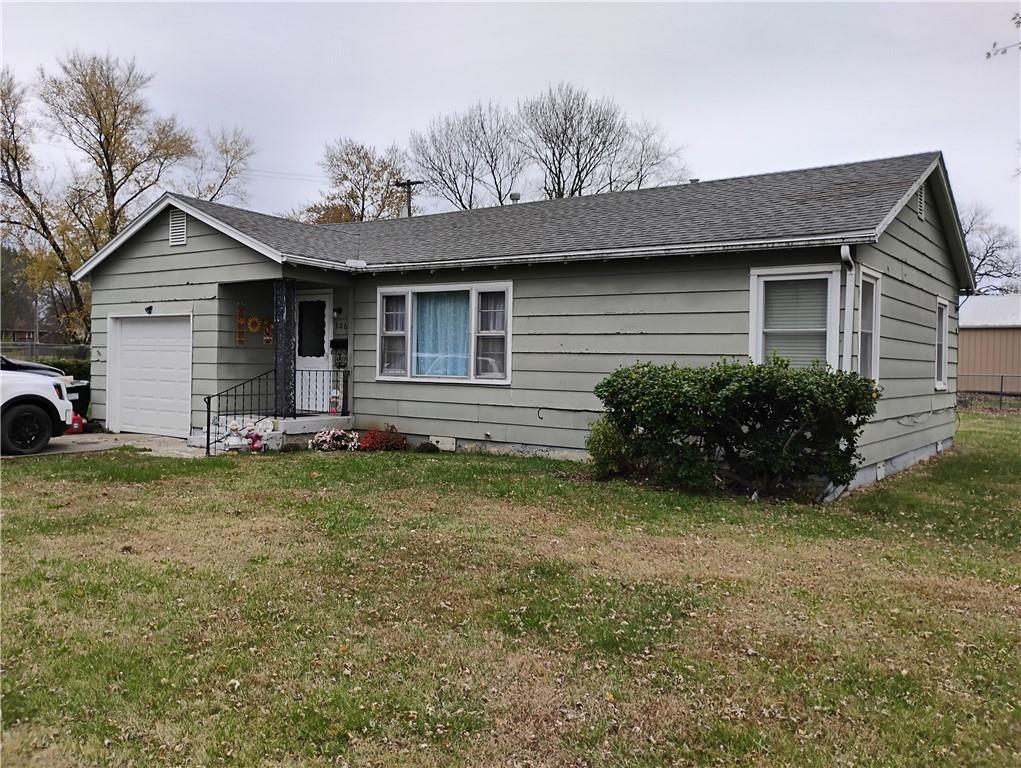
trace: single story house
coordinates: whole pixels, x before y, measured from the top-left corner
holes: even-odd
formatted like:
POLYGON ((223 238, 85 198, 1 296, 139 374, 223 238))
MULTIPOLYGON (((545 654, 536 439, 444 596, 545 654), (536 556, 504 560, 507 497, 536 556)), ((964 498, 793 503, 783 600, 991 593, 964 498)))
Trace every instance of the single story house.
POLYGON ((959 373, 960 391, 975 393, 1021 395, 1021 294, 1003 295, 977 295, 964 298, 960 304, 959 333, 959 373))
POLYGON ((274 427, 286 432, 307 431, 328 423, 364 429, 392 424, 414 438, 431 439, 445 449, 471 446, 582 455, 589 425, 601 408, 592 388, 610 371, 640 360, 690 365, 779 354, 802 366, 816 360, 877 378, 883 394, 877 414, 863 434, 865 464, 855 483, 872 481, 952 444, 955 428, 958 295, 975 287, 942 154, 929 153, 673 186, 400 219, 318 226, 167 193, 75 273, 92 281, 93 416, 112 430, 173 435, 218 444, 225 418, 275 416, 274 427))

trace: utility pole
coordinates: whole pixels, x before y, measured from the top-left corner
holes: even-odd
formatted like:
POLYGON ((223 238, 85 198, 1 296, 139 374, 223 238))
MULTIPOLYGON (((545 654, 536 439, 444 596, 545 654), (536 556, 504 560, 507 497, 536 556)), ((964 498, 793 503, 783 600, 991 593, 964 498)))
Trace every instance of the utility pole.
POLYGON ((410 219, 412 215, 412 187, 425 183, 423 181, 415 180, 411 180, 410 178, 403 181, 394 182, 393 186, 405 189, 406 193, 406 205, 407 215, 410 219))

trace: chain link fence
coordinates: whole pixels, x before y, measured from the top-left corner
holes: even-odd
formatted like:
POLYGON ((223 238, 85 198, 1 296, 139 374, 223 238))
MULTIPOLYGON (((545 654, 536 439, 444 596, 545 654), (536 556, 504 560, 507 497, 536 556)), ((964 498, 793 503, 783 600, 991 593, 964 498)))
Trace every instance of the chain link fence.
POLYGON ((991 374, 959 374, 957 378, 958 390, 958 404, 963 407, 974 407, 998 409, 1021 409, 1021 374, 991 374))
POLYGON ((67 344, 35 343, 31 341, 1 341, 0 346, 0 351, 6 357, 24 360, 36 360, 40 358, 57 358, 87 361, 90 359, 90 346, 85 344, 67 344))

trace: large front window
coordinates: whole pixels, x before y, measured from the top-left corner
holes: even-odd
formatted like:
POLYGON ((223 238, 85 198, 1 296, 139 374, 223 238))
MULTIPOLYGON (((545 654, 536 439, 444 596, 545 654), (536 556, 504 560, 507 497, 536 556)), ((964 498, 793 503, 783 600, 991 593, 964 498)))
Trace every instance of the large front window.
POLYGON ((478 381, 506 383, 509 379, 510 284, 459 284, 455 285, 388 288, 379 290, 379 374, 381 378, 478 381))
POLYGON ((803 267, 753 270, 751 274, 750 291, 751 298, 750 355, 753 361, 761 362, 773 355, 790 360, 794 367, 806 367, 816 362, 828 363, 835 368, 837 362, 839 268, 807 266, 803 267))

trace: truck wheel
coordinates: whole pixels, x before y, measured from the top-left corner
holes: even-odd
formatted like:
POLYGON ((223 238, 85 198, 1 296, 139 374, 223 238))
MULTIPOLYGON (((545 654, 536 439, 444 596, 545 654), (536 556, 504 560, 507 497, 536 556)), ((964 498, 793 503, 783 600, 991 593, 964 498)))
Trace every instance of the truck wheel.
POLYGON ((20 404, 12 407, 2 415, 2 447, 5 454, 23 455, 37 453, 47 445, 51 437, 52 425, 49 416, 41 407, 31 404, 20 404))

